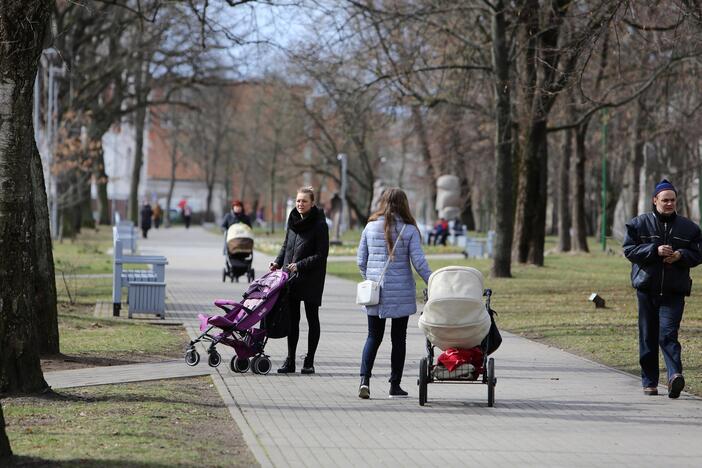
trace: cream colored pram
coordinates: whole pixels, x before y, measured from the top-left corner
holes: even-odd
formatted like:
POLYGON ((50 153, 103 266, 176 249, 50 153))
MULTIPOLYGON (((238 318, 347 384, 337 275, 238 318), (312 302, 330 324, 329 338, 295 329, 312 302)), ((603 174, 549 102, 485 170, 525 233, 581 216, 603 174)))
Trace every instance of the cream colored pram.
POLYGON ((490 298, 492 293, 490 289, 484 289, 482 274, 476 268, 455 266, 448 266, 433 272, 429 279, 427 291, 427 299, 418 323, 419 327, 425 334, 427 355, 420 360, 419 377, 419 402, 422 407, 427 401, 427 384, 437 382, 463 382, 488 384, 488 406, 494 406, 494 389, 496 382, 494 371, 494 358, 488 358, 489 341, 488 337, 491 325, 490 298), (451 348, 472 348, 480 345, 483 355, 483 369, 465 372, 460 369, 450 372, 438 372, 443 366, 434 365, 434 347, 444 350, 451 348), (476 372, 483 375, 480 380, 476 372))

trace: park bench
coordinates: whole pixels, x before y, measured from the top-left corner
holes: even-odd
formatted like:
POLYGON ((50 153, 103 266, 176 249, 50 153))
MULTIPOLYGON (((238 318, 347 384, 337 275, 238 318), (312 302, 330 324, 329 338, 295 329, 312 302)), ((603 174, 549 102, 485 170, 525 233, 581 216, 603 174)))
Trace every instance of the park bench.
POLYGON ((125 249, 129 249, 132 254, 136 254, 137 250, 137 230, 133 222, 128 220, 121 220, 120 213, 115 213, 115 225, 113 229, 116 228, 119 239, 121 240, 125 249))
POLYGON ((165 319, 165 265, 168 263, 166 257, 159 256, 123 255, 123 244, 115 225, 113 229, 113 316, 119 316, 122 299, 122 289, 127 288, 128 314, 129 319, 135 313, 146 313, 158 315, 161 319, 165 319), (150 269, 145 270, 133 269, 126 269, 124 265, 149 265, 150 269))
POLYGON ((492 258, 495 235, 495 231, 489 231, 486 238, 471 238, 466 236, 463 254, 465 258, 492 258))

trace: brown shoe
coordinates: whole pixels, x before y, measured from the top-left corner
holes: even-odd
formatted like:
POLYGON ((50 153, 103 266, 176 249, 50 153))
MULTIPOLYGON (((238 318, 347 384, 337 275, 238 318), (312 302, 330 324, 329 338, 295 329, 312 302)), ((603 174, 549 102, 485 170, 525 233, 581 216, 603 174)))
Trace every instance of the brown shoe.
POLYGON ((685 385, 685 381, 682 374, 674 374, 668 384, 668 394, 669 398, 675 399, 679 397, 685 385))
POLYGON ((644 387, 643 389, 643 393, 646 395, 650 396, 654 396, 658 395, 658 391, 657 387, 644 387))

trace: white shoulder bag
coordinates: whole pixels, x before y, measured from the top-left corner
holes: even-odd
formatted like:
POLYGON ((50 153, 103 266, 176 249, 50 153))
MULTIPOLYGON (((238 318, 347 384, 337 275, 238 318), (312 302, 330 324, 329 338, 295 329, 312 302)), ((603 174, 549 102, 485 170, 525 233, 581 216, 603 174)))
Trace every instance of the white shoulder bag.
POLYGON ((401 238, 403 232, 406 226, 406 223, 402 228, 391 251, 385 264, 380 277, 378 281, 366 280, 357 284, 357 293, 356 302, 357 304, 366 306, 371 305, 377 305, 379 302, 380 290, 380 286, 383 280, 386 271, 395 249, 401 238))

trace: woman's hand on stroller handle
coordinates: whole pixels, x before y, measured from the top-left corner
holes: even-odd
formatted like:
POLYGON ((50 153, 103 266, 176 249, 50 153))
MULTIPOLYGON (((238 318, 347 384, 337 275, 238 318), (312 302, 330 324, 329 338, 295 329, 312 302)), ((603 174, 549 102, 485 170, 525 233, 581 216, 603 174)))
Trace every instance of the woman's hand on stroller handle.
POLYGON ((278 269, 279 269, 279 265, 277 263, 273 262, 272 261, 269 265, 269 271, 274 271, 278 269))

